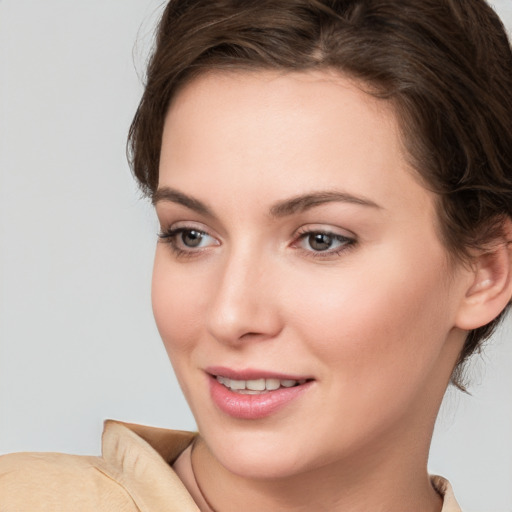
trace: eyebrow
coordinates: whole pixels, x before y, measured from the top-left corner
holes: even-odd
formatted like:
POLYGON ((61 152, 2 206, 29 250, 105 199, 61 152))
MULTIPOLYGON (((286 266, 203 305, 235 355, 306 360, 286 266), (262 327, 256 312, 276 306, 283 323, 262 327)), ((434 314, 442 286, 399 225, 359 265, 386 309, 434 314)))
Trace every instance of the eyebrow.
POLYGON ((177 203, 208 217, 214 217, 214 214, 208 206, 202 202, 183 193, 169 187, 162 187, 157 189, 155 193, 152 196, 152 204, 155 205, 158 203, 163 201, 177 203))
MULTIPOLYGON (((352 204, 379 209, 383 209, 378 204, 369 199, 342 192, 332 191, 321 191, 300 195, 275 203, 269 210, 270 216, 275 217, 283 217, 303 212, 309 209, 326 203, 335 202, 339 202, 352 204)), ((162 201, 177 203, 184 206, 200 214, 210 217, 215 217, 211 209, 204 203, 175 189, 168 187, 161 187, 153 194, 152 199, 153 206, 162 201)))
POLYGON ((298 196, 277 203, 269 210, 272 217, 282 217, 303 212, 309 209, 326 203, 335 202, 347 203, 379 209, 383 208, 373 201, 366 198, 352 195, 347 193, 334 191, 322 191, 298 196))

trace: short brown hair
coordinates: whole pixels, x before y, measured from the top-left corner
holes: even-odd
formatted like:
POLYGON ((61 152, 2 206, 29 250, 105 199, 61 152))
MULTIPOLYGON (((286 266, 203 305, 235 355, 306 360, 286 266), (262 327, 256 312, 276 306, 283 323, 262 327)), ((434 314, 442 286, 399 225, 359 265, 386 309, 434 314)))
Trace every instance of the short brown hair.
MULTIPOLYGON (((503 219, 512 217, 512 53, 505 29, 499 18, 484 0, 171 0, 166 7, 157 31, 156 44, 148 65, 145 91, 129 131, 129 151, 133 172, 144 192, 151 195, 158 187, 158 169, 164 120, 169 104, 179 88, 198 75, 211 70, 271 69, 285 71, 306 71, 316 69, 332 69, 354 78, 372 94, 393 102, 401 124, 403 139, 413 165, 425 186, 437 193, 440 236, 452 256, 466 258, 471 249, 483 247, 502 233, 503 219)), ((469 333, 452 378, 453 383, 463 390, 462 365, 492 332, 505 311, 494 321, 469 333)))

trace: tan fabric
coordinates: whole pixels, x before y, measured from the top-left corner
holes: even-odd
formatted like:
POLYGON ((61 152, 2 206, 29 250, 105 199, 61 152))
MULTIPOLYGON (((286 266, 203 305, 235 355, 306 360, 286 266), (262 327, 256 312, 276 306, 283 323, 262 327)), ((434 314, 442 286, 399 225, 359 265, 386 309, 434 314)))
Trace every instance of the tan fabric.
MULTIPOLYGON (((101 457, 78 456, 49 453, 23 453, 0 456, 0 512, 9 512, 200 512, 197 506, 170 465, 194 439, 194 433, 161 429, 111 421, 107 421, 104 428, 101 457)), ((448 482, 440 477, 432 477, 433 484, 444 498, 443 512, 461 512, 448 482)))
POLYGON ((452 490, 451 486, 447 480, 439 476, 432 476, 431 479, 434 486, 438 492, 444 499, 442 511, 440 512, 462 512, 456 500, 452 490))

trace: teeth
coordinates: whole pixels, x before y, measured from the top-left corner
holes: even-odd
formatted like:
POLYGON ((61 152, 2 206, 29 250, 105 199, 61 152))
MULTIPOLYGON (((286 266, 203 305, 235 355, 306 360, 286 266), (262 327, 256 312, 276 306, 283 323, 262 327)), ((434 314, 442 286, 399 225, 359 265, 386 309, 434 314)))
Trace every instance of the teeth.
POLYGON ((217 381, 233 391, 239 392, 243 394, 259 394, 260 392, 264 392, 276 390, 281 387, 288 388, 305 383, 306 379, 297 381, 296 380, 286 379, 281 380, 273 378, 264 379, 234 380, 221 376, 216 376, 217 381))
POLYGON ((226 378, 221 376, 217 376, 217 381, 226 386, 230 385, 229 384, 229 379, 226 378))
POLYGON ((265 379, 258 379, 254 380, 247 380, 246 387, 248 389, 256 391, 261 391, 265 390, 265 383, 266 385, 265 379))
POLYGON ((281 384, 280 383, 279 379, 266 379, 265 382, 265 388, 268 390, 275 390, 279 388, 281 384))
POLYGON ((234 390, 242 390, 246 389, 246 382, 244 381, 231 380, 230 383, 229 387, 234 390))

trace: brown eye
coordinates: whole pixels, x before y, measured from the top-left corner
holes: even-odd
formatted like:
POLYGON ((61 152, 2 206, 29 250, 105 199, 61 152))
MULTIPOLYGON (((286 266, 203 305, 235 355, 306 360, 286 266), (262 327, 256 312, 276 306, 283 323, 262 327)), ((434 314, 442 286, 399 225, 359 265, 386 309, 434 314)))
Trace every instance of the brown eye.
POLYGON ((213 237, 206 232, 195 228, 178 227, 177 229, 171 229, 164 231, 159 234, 159 239, 163 242, 167 243, 176 253, 198 253, 203 249, 213 246, 220 245, 218 240, 213 237))
POLYGON ((355 238, 348 237, 340 234, 329 231, 320 231, 312 230, 303 232, 295 244, 312 255, 322 256, 337 255, 344 251, 350 247, 355 245, 356 241, 355 238))
POLYGON ((183 230, 180 237, 183 244, 187 247, 194 248, 200 246, 201 243, 204 237, 204 233, 200 231, 194 230, 183 230))
POLYGON ((329 234, 325 233, 311 233, 308 237, 308 243, 311 248, 316 251, 325 251, 331 248, 335 237, 329 234))

